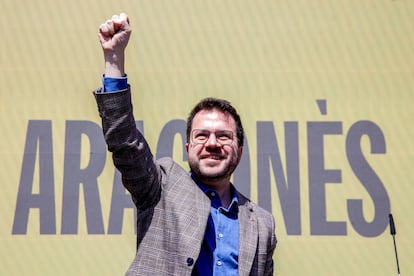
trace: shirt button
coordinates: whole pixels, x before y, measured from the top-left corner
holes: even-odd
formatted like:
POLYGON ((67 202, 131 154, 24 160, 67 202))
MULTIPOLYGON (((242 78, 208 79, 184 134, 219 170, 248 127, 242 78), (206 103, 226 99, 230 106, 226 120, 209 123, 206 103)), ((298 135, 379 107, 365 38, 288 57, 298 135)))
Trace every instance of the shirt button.
POLYGON ((215 197, 215 192, 211 192, 210 196, 211 194, 211 197, 215 197))
POLYGON ((220 239, 223 238, 223 234, 221 233, 219 233, 218 236, 220 239))
POLYGON ((221 261, 217 261, 217 265, 220 266, 222 266, 222 262, 221 261))

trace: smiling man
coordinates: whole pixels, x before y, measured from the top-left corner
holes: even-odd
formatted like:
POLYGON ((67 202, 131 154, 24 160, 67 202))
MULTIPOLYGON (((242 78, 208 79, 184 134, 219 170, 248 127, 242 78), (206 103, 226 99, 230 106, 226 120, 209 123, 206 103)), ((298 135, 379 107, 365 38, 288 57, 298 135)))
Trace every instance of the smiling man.
POLYGON ((187 121, 187 138, 186 149, 191 172, 186 171, 170 158, 155 160, 145 139, 135 126, 135 119, 132 112, 131 94, 124 68, 124 55, 131 31, 127 14, 115 15, 100 26, 99 36, 105 59, 105 73, 102 87, 94 92, 103 126, 104 137, 113 156, 114 165, 121 172, 123 185, 128 189, 137 208, 137 253, 126 275, 273 275, 274 266, 273 255, 276 246, 275 225, 273 215, 259 207, 241 194, 230 181, 232 174, 242 157, 244 135, 242 123, 236 110, 228 101, 214 98, 207 98, 200 101, 191 111, 187 121))

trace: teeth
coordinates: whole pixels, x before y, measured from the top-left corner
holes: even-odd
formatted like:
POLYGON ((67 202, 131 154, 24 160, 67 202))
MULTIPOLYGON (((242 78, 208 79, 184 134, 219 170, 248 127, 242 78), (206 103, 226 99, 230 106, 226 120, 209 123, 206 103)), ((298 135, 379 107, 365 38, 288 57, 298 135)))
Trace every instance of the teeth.
POLYGON ((216 160, 220 160, 221 158, 218 156, 211 156, 208 158, 216 160))

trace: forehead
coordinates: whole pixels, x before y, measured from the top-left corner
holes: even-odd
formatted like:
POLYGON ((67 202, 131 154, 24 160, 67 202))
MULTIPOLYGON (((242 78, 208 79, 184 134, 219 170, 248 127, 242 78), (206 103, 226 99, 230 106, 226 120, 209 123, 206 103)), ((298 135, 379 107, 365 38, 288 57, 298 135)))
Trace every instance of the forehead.
POLYGON ((200 111, 194 116, 192 124, 192 129, 212 129, 231 130, 236 131, 236 124, 234 119, 229 113, 220 111, 220 110, 215 108, 213 109, 204 109, 200 111))

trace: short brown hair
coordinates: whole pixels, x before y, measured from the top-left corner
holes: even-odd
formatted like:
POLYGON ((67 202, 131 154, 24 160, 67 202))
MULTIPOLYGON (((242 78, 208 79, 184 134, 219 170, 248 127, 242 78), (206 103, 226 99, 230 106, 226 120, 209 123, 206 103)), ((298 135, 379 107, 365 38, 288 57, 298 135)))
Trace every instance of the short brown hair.
POLYGON ((209 98, 202 99, 199 103, 194 106, 189 115, 187 119, 187 127, 186 131, 187 139, 187 143, 189 143, 193 120, 197 113, 203 110, 208 110, 217 109, 224 113, 227 113, 231 115, 235 121, 236 125, 236 133, 239 146, 243 146, 244 140, 244 131, 240 117, 235 108, 231 105, 229 101, 222 99, 207 97, 209 98))

